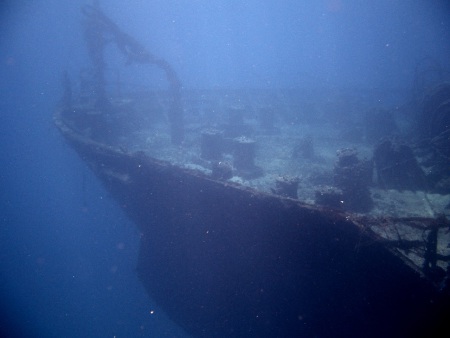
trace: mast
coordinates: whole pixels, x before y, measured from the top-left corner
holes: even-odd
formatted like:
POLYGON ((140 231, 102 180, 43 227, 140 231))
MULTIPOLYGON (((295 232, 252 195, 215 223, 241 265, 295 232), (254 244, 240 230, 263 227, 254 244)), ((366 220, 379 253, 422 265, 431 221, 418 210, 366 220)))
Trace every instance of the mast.
POLYGON ((183 112, 181 96, 181 83, 174 69, 165 59, 159 58, 149 52, 137 41, 131 36, 124 32, 108 17, 99 9, 98 0, 92 5, 87 5, 82 8, 82 12, 86 18, 84 34, 88 49, 89 55, 94 66, 94 91, 96 108, 103 111, 109 107, 109 103, 106 96, 105 85, 105 73, 104 49, 108 42, 113 41, 116 46, 127 58, 127 64, 135 63, 146 64, 152 64, 163 70, 169 83, 169 93, 171 97, 170 107, 168 111, 168 117, 170 125, 172 144, 179 145, 184 141, 184 133, 183 112))

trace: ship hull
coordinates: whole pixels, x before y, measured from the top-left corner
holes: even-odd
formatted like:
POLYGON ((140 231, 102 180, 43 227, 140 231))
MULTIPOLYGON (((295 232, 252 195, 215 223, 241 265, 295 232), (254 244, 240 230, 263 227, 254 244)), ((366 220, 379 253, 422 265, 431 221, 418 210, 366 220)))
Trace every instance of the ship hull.
POLYGON ((420 272, 383 244, 348 214, 304 204, 297 200, 261 192, 226 181, 214 180, 204 174, 175 166, 148 156, 141 152, 132 153, 97 142, 76 132, 66 124, 61 114, 56 113, 55 121, 62 134, 98 177, 139 229, 141 238, 137 272, 145 288, 167 314, 189 334, 199 337, 328 337, 354 336, 375 337, 404 337, 431 334, 440 327, 442 317, 448 308, 448 303, 420 272))

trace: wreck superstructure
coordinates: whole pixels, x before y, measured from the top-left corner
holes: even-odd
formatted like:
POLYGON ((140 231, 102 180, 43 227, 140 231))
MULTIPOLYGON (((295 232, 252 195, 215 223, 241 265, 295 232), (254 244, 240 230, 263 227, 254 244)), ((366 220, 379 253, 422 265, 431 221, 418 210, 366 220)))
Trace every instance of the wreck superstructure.
POLYGON ((442 328, 449 305, 449 280, 450 240, 448 215, 450 196, 445 168, 448 164, 448 129, 440 127, 449 117, 445 84, 427 96, 428 102, 423 109, 440 121, 427 124, 426 140, 414 146, 395 136, 395 123, 389 128, 389 113, 370 110, 381 96, 392 97, 392 93, 324 89, 256 90, 182 90, 178 77, 167 62, 154 56, 121 30, 96 7, 86 6, 84 12, 88 21, 87 41, 94 66, 93 96, 72 100, 68 80, 62 107, 55 114, 55 123, 66 139, 104 184, 142 233, 137 271, 146 289, 174 321, 194 336, 207 337, 382 336, 406 336, 417 333, 429 334, 442 328), (165 72, 169 85, 168 91, 139 91, 116 96, 106 93, 101 50, 106 42, 105 36, 109 36, 132 62, 155 64, 165 72), (361 111, 371 112, 361 119, 361 111), (438 174, 429 175, 430 167, 438 174))

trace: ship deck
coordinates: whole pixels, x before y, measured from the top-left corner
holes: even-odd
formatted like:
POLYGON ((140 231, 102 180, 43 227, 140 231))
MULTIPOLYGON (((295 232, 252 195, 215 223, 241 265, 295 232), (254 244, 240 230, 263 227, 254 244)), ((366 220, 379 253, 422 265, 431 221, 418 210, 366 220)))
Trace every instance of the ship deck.
MULTIPOLYGON (((376 143, 367 139, 367 115, 374 111, 374 107, 395 106, 393 113, 398 125, 405 124, 408 129, 405 113, 394 93, 383 93, 379 91, 354 93, 340 90, 278 90, 193 90, 183 92, 184 125, 185 135, 182 145, 172 145, 166 111, 170 108, 170 96, 164 91, 143 92, 112 99, 113 109, 101 119, 101 127, 97 130, 89 124, 75 122, 82 119, 75 118, 72 126, 85 136, 131 153, 141 152, 150 157, 170 163, 175 166, 195 171, 209 177, 213 176, 213 165, 225 163, 233 172, 224 180, 270 194, 277 194, 277 180, 293 180, 298 182, 295 196, 287 196, 311 205, 317 204, 317 195, 335 189, 337 152, 351 148, 359 158, 371 162, 376 143), (235 166, 233 144, 236 139, 252 142, 255 146, 253 168, 241 170, 235 166), (202 153, 202 133, 221 136, 222 147, 217 158, 210 159, 202 153)), ((375 167, 368 189, 372 200, 371 207, 364 210, 347 210, 345 197, 332 207, 359 216, 368 216, 372 221, 363 223, 367 228, 382 239, 392 243, 413 243, 397 250, 419 268, 423 267, 428 233, 433 219, 440 215, 450 214, 450 195, 420 190, 386 189, 377 184, 377 175, 375 167)), ((437 236, 437 257, 450 257, 450 233, 443 223, 439 228, 437 236)), ((88 105, 74 106, 70 116, 74 117, 89 114, 94 122, 97 113, 93 110, 86 112, 88 105)), ((438 259, 437 265, 446 270, 447 261, 438 259)))

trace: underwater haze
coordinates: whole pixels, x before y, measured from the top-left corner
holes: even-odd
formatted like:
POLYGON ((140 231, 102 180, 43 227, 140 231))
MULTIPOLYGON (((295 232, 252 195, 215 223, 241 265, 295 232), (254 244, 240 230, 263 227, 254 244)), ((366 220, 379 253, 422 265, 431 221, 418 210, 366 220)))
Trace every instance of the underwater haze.
MULTIPOLYGON (((73 79, 78 79, 80 70, 91 65, 83 36, 81 7, 92 2, 79 0, 7 0, 0 2, 0 224, 0 336, 19 337, 188 337, 186 333, 169 319, 145 291, 136 274, 140 234, 84 163, 66 143, 53 124, 52 115, 63 94, 62 80, 64 71, 73 79)), ((124 30, 154 54, 167 60, 177 73, 184 89, 311 88, 379 89, 408 92, 412 89, 417 64, 426 58, 450 70, 450 6, 447 1, 405 0, 363 1, 357 0, 264 1, 212 0, 99 1, 101 9, 124 30)), ((166 81, 160 72, 136 65, 128 65, 119 53, 111 48, 108 52, 108 62, 115 65, 124 81, 143 88, 166 88, 166 81)))

